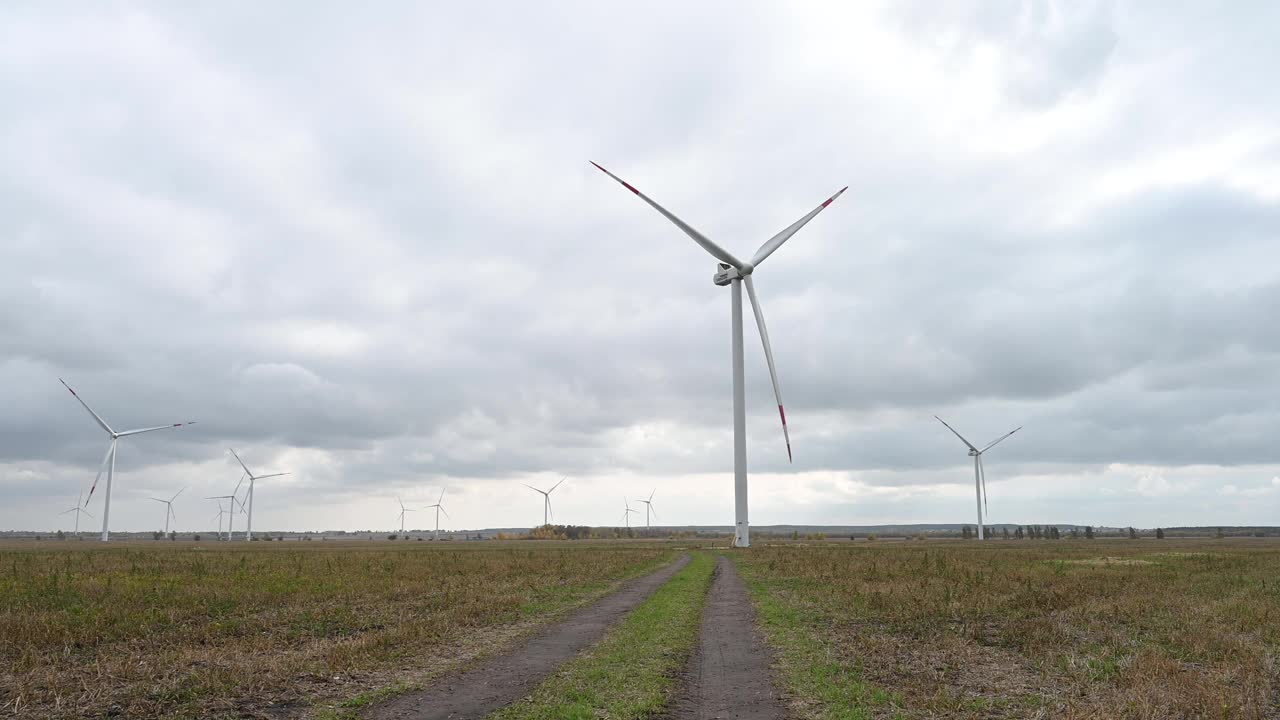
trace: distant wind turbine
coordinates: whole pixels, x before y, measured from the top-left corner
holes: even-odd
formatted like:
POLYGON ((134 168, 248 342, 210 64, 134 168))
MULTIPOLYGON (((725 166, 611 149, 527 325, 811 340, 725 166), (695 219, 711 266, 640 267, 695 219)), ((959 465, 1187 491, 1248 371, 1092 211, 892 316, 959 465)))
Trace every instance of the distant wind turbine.
POLYGON ((254 480, 287 475, 291 473, 285 472, 258 475, 254 475, 247 467, 238 455, 233 449, 229 449, 242 468, 249 479, 249 486, 247 492, 248 509, 245 540, 252 541, 252 524, 254 492, 254 480))
POLYGON ((974 458, 975 476, 975 489, 977 500, 978 540, 984 539, 984 522, 983 517, 987 502, 987 495, 985 483, 985 473, 982 461, 982 454, 1021 429, 1020 426, 991 442, 979 449, 962 436, 953 428, 939 417, 935 415, 936 419, 945 426, 963 442, 969 449, 968 455, 974 458))
POLYGON ((76 505, 72 508, 64 511, 58 514, 75 513, 75 523, 74 536, 78 537, 78 526, 80 515, 83 514, 91 518, 93 517, 92 515, 82 508, 83 500, 83 493, 82 491, 76 505))
POLYGON ((176 520, 172 505, 174 500, 187 488, 185 486, 168 500, 152 497, 151 500, 166 504, 165 523, 165 527, 164 531, 166 535, 169 533, 169 522, 171 518, 176 520))
POLYGON ((442 503, 443 496, 445 491, 442 489, 437 503, 432 505, 425 506, 424 509, 429 509, 434 508, 436 511, 435 523, 434 540, 439 540, 439 520, 440 512, 444 512, 445 516, 449 518, 447 511, 444 510, 442 503))
POLYGON ((405 514, 409 512, 413 512, 414 510, 405 507, 400 499, 397 495, 397 500, 400 506, 399 521, 400 519, 400 531, 403 535, 405 529, 404 523, 405 519, 405 514))
POLYGON ((650 513, 652 512, 653 516, 656 517, 656 510, 653 510, 652 498, 656 492, 656 487, 651 493, 648 499, 641 499, 639 502, 646 504, 646 528, 650 528, 650 513))
POLYGON ((544 496, 544 526, 549 525, 549 519, 553 518, 553 512, 551 511, 550 494, 568 478, 565 475, 562 479, 549 489, 545 491, 527 484, 525 486, 544 496))
POLYGON ((745 395, 742 306, 742 289, 744 284, 752 306, 777 402, 789 459, 791 461, 791 448, 775 366, 761 306, 753 287, 752 274, 762 262, 845 191, 845 187, 805 215, 763 243, 749 261, 744 262, 674 215, 628 183, 596 163, 592 164, 649 205, 674 224, 718 261, 713 283, 718 286, 731 286, 731 316, 734 440, 735 547, 749 547, 748 498, 745 395))
POLYGON ((624 503, 625 507, 624 518, 626 525, 629 530, 630 527, 629 522, 630 514, 638 514, 638 511, 633 509, 629 507, 629 502, 624 496, 624 503))
POLYGON ((229 510, 227 510, 228 520, 226 539, 229 541, 232 539, 233 531, 234 516, 237 504, 239 504, 242 512, 244 506, 237 496, 238 491, 244 479, 242 475, 241 481, 237 485, 232 494, 228 495, 207 497, 206 499, 212 499, 219 500, 219 507, 221 512, 221 500, 225 499, 229 500, 229 510))
POLYGON ((222 528, 222 520, 226 512, 222 505, 220 498, 218 501, 218 512, 216 513, 217 523, 218 521, 217 535, 221 536, 223 531, 222 528))
POLYGON ((123 437, 194 424, 195 421, 116 432, 95 411, 90 408, 66 382, 59 378, 59 380, 96 421, 100 427, 110 435, 111 440, 108 448, 85 503, 90 500, 98 482, 105 470, 107 477, 107 482, 104 499, 103 522, 101 540, 105 542, 109 540, 109 532, 108 527, 112 485, 118 439, 123 437))

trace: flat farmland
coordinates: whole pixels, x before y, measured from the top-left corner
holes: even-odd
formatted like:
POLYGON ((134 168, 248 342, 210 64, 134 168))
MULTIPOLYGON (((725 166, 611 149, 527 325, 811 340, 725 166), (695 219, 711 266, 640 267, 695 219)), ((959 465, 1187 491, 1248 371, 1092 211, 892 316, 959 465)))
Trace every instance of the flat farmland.
POLYGON ((556 616, 674 558, 674 551, 659 543, 566 544, 540 543, 429 544, 400 542, 224 543, 125 542, 103 547, 94 542, 48 542, 0 544, 0 717, 279 717, 324 714, 327 708, 413 687, 486 653, 501 650, 556 616))
POLYGON ((734 557, 752 593, 763 631, 774 648, 779 676, 790 697, 790 714, 807 718, 1118 718, 1150 720, 1177 718, 1263 719, 1280 717, 1280 670, 1277 666, 1280 619, 1280 545, 1274 541, 1222 540, 1184 541, 1146 540, 855 543, 835 545, 762 547, 734 557))

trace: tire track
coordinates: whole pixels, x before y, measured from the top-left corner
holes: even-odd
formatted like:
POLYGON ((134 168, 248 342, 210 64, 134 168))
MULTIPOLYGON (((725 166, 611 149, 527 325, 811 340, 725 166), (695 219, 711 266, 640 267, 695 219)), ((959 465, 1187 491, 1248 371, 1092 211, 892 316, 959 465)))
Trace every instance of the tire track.
POLYGON ((705 605, 698 647, 689 663, 683 693, 667 716, 673 720, 707 720, 718 719, 757 720, 781 720, 785 714, 785 705, 772 679, 770 651, 755 627, 755 614, 747 591, 732 562, 722 555, 717 561, 716 574, 705 605))

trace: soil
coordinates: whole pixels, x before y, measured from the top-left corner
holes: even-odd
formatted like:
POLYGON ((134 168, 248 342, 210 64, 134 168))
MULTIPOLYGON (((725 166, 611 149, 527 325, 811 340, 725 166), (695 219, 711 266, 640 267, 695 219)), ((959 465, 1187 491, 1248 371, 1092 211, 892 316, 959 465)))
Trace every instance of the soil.
POLYGON ((686 555, 657 572, 624 584, 620 590, 572 614, 564 620, 537 634, 520 647, 507 654, 491 658, 472 668, 439 679, 429 689, 405 694, 369 709, 362 716, 374 720, 462 720, 483 717, 526 696, 543 680, 561 665, 601 638, 608 628, 637 606, 690 561, 686 555))
POLYGON ((707 598, 698 646, 685 673, 683 691, 668 717, 674 720, 708 720, 716 718, 747 720, 782 720, 785 704, 773 681, 770 667, 773 656, 755 626, 755 615, 746 588, 729 559, 722 556, 718 560, 714 579, 707 598))

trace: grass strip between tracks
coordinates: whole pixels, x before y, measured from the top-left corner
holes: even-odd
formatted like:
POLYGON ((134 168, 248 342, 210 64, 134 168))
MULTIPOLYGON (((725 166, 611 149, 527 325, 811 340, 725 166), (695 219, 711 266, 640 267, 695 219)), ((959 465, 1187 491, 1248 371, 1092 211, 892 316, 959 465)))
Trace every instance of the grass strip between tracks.
POLYGON ((697 643, 702 611, 714 570, 715 555, 705 552, 693 553, 691 562, 631 613, 595 646, 564 666, 535 690, 528 699, 514 704, 489 716, 490 720, 593 720, 604 717, 616 720, 649 716, 665 707, 677 682, 678 675, 697 643))

